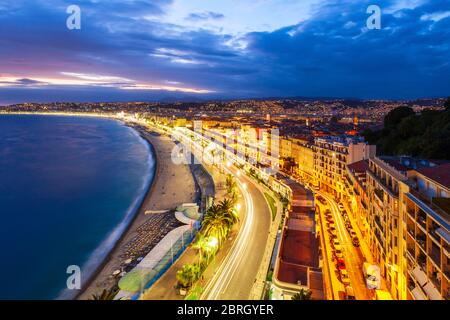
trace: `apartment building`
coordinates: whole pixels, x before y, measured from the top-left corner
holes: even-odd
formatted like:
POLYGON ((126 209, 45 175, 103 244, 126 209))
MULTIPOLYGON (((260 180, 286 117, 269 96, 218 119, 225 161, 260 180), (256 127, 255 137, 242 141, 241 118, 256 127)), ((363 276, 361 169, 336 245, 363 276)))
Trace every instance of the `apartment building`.
POLYGON ((308 144, 293 143, 292 148, 292 155, 295 160, 296 166, 294 172, 298 175, 305 181, 312 181, 314 178, 314 152, 312 146, 308 144))
POLYGON ((350 188, 345 178, 346 174, 346 165, 366 159, 374 157, 376 152, 376 146, 367 144, 362 137, 346 136, 330 136, 324 137, 316 138, 313 146, 314 156, 314 170, 315 180, 319 182, 321 188, 328 192, 333 194, 336 198, 341 199, 346 195, 346 189, 350 188))
POLYGON ((402 202, 403 236, 405 257, 403 266, 405 282, 405 292, 400 298, 422 300, 426 299, 433 300, 450 299, 450 175, 450 163, 437 166, 408 171, 409 186, 405 188, 402 202))
POLYGON ((382 276, 386 281, 386 285, 394 299, 440 300, 450 298, 449 288, 450 226, 450 164, 439 165, 428 161, 407 159, 407 161, 390 157, 377 157, 369 160, 369 167, 366 173, 366 194, 368 202, 367 215, 368 230, 366 237, 375 262, 380 266, 382 276))
POLYGON ((367 217, 368 210, 367 181, 367 177, 366 173, 369 168, 369 160, 362 160, 346 166, 347 171, 347 175, 346 177, 350 186, 347 190, 350 198, 349 205, 351 209, 350 213, 355 221, 363 237, 366 237, 369 229, 368 216, 367 217))
POLYGON ((369 228, 367 236, 368 244, 372 253, 375 263, 379 265, 382 275, 386 281, 386 284, 394 299, 399 299, 399 289, 401 280, 399 276, 400 272, 402 254, 400 241, 401 237, 401 223, 399 215, 400 190, 401 186, 405 186, 407 181, 407 172, 408 168, 397 162, 377 157, 369 160, 369 168, 367 172, 367 188, 368 208, 367 217, 369 228))

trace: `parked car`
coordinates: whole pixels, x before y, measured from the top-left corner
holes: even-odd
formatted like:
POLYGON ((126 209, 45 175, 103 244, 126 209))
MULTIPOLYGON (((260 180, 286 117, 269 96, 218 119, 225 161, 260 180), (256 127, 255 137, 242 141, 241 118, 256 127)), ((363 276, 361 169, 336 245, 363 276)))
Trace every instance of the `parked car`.
POLYGON ((355 231, 351 231, 350 234, 353 238, 357 236, 356 232, 355 231))
POLYGON ((334 239, 333 242, 334 245, 337 246, 335 245, 340 245, 340 243, 338 239, 334 239))
POLYGON ((341 212, 345 211, 344 205, 341 203, 340 204, 339 202, 338 207, 341 212))
POLYGON ((335 257, 337 257, 339 259, 343 259, 343 254, 341 250, 335 250, 334 253, 335 257))
POLYGON ((352 242, 355 247, 359 247, 360 245, 359 239, 356 237, 354 238, 353 238, 352 242))
POLYGON ((356 300, 356 299, 353 288, 350 286, 348 286, 344 289, 346 289, 346 300, 356 300))
POLYGON ((346 268, 345 261, 342 259, 337 259, 336 264, 337 269, 341 270, 345 270, 346 268))
POLYGON ((350 285, 350 280, 349 278, 346 270, 341 270, 341 281, 345 286, 350 285))

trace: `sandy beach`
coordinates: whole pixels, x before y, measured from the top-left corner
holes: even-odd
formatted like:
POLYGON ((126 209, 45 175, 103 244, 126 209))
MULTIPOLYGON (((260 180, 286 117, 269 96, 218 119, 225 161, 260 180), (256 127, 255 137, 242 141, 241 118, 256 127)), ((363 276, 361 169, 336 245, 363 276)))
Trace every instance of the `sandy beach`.
POLYGON ((129 257, 133 257, 133 263, 129 267, 136 263, 136 257, 144 255, 172 229, 178 225, 171 212, 165 213, 157 212, 173 209, 182 203, 196 202, 197 193, 194 178, 188 165, 175 165, 171 160, 171 153, 175 144, 169 137, 146 132, 136 127, 143 137, 152 145, 156 155, 157 165, 153 182, 138 212, 126 231, 106 260, 76 299, 84 300, 89 299, 95 294, 100 294, 103 289, 113 287, 118 279, 112 276, 115 270, 119 270, 124 267, 124 262, 129 257), (154 211, 156 213, 144 214, 149 211, 154 211))

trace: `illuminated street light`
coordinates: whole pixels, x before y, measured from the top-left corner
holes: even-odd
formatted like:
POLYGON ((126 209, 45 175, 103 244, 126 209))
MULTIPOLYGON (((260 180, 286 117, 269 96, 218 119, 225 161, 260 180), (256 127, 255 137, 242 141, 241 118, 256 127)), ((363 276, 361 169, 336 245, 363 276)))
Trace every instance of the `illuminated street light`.
POLYGON ((209 248, 214 249, 218 246, 218 239, 215 237, 211 237, 211 238, 208 242, 207 244, 209 248))

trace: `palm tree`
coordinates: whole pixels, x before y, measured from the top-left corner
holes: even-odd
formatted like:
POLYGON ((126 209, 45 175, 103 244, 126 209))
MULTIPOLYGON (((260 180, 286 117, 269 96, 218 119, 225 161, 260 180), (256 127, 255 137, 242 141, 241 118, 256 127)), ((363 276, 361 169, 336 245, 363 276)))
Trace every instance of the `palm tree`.
POLYGON ((226 178, 227 193, 229 194, 233 194, 235 191, 237 186, 236 182, 234 178, 231 174, 228 174, 226 178))
POLYGON ((239 218, 238 217, 237 212, 234 207, 233 201, 230 199, 227 198, 225 199, 219 203, 219 206, 223 214, 230 218, 231 224, 229 227, 231 228, 232 226, 233 225, 238 222, 239 218))
POLYGON ((301 290, 292 297, 292 300, 311 300, 312 292, 311 290, 307 289, 306 290, 302 288, 301 290))
POLYGON ((232 201, 229 199, 225 199, 218 204, 213 204, 207 211, 203 220, 202 224, 202 228, 204 236, 209 237, 213 237, 217 238, 220 244, 227 236, 229 231, 238 220, 237 212, 234 208, 232 201))
POLYGON ((217 205, 213 205, 207 211, 202 223, 202 228, 203 232, 206 237, 216 237, 220 243, 225 239, 229 230, 229 226, 233 223, 229 216, 224 214, 221 208, 217 205))
POLYGON ((110 289, 104 289, 100 295, 98 295, 94 294, 90 300, 114 300, 115 296, 118 294, 119 290, 118 288, 112 288, 110 289))
POLYGON ((197 281, 200 275, 200 269, 198 265, 194 264, 186 264, 177 272, 176 277, 181 287, 186 288, 191 287, 195 281, 197 281))

